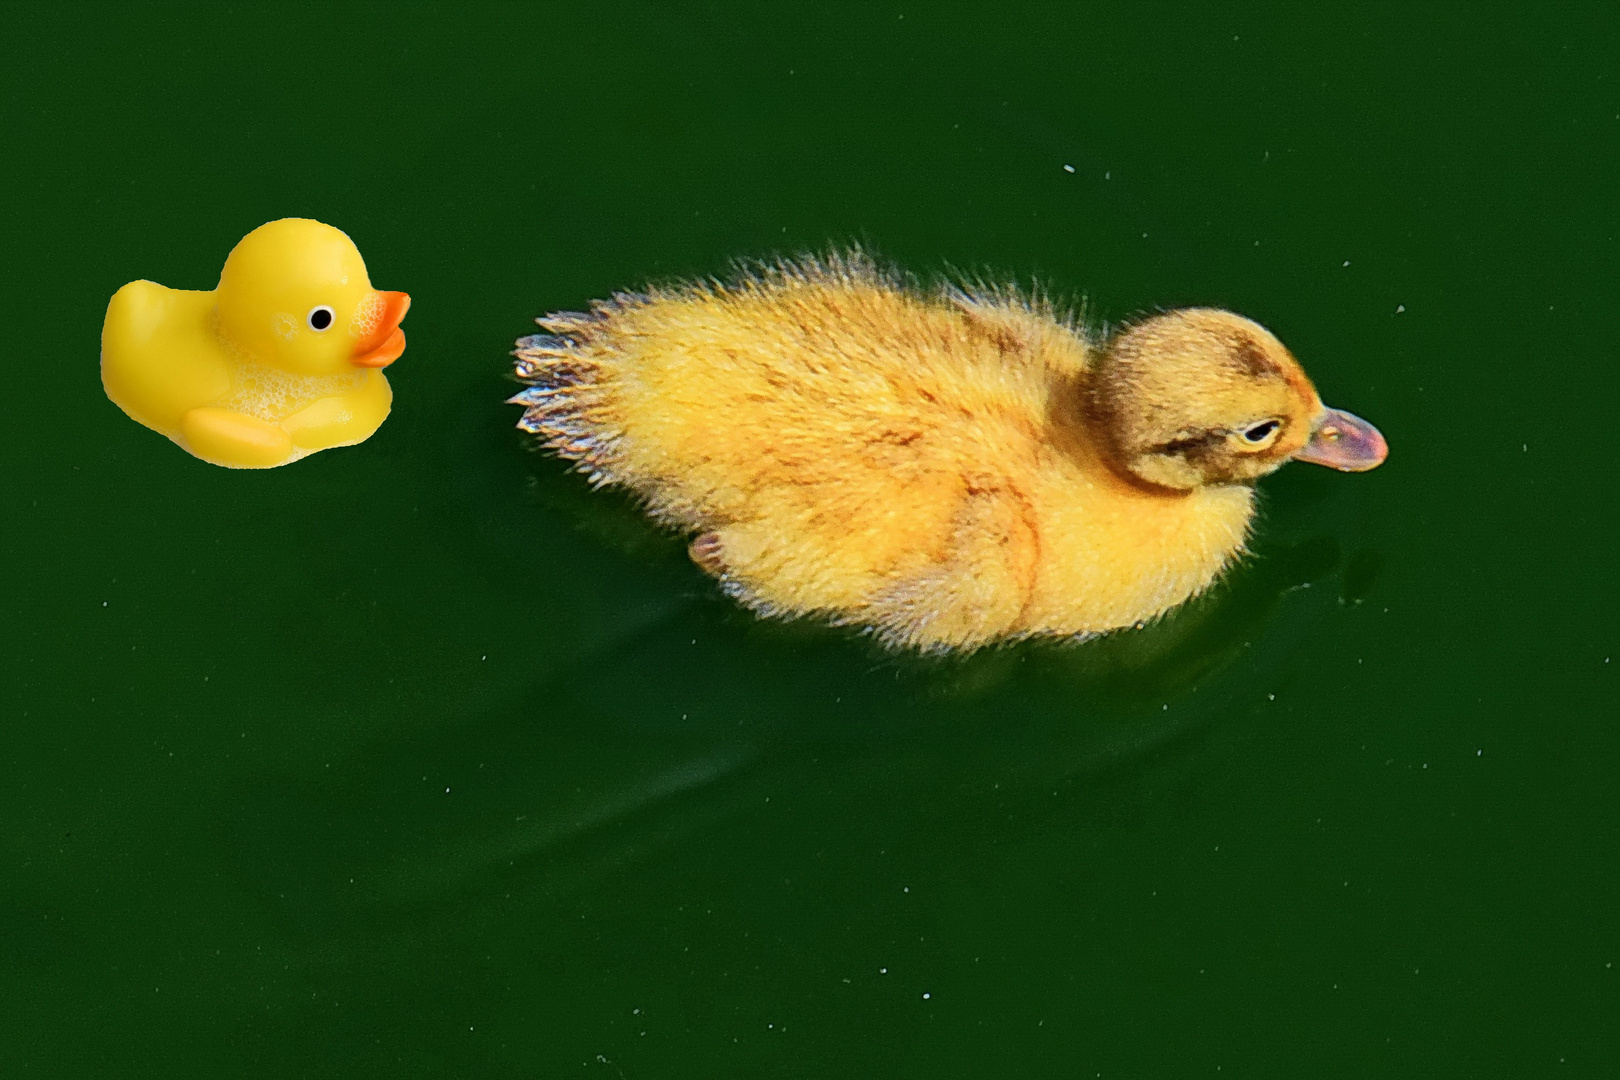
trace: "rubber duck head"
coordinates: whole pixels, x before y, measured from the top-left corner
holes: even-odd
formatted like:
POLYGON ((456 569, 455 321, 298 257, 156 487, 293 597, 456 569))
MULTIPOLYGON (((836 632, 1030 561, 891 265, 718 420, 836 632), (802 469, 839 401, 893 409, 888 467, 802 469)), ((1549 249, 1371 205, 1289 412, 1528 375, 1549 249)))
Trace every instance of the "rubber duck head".
POLYGON ((405 338, 399 324, 411 304, 408 294, 373 290, 361 255, 346 233, 314 220, 288 218, 269 222, 246 235, 228 255, 215 296, 219 330, 226 340, 261 362, 301 375, 330 375, 360 367, 385 367, 404 352, 405 338))
POLYGON ((1131 479, 1161 489, 1188 491, 1207 485, 1250 482, 1292 460, 1312 462, 1343 471, 1365 471, 1379 466, 1387 455, 1387 442, 1373 425, 1349 413, 1326 407, 1291 353, 1265 327, 1232 313, 1213 309, 1181 309, 1153 317, 1124 329, 1109 342, 1088 382, 1087 409, 1112 464, 1131 479))

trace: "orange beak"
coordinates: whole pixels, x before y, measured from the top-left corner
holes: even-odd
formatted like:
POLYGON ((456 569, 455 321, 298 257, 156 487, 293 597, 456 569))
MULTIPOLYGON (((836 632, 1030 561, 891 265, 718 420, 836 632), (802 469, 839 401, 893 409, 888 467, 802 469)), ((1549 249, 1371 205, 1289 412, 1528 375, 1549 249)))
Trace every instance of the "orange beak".
POLYGON ((350 362, 359 367, 383 368, 394 362, 404 352, 406 344, 405 335, 399 327, 410 306, 411 300, 407 293, 378 291, 375 295, 382 301, 382 311, 373 329, 356 342, 350 362))

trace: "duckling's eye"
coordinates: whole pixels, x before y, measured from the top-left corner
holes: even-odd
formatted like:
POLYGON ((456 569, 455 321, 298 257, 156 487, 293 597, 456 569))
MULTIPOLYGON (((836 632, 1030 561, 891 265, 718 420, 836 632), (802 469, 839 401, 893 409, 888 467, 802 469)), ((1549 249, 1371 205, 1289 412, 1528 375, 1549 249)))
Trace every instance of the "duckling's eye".
POLYGON ((1265 441, 1276 432, 1279 426, 1279 420, 1266 420, 1247 429, 1242 433, 1247 442, 1258 444, 1265 441))
POLYGON ((321 332, 326 330, 334 323, 335 315, 333 308, 327 305, 318 305, 310 310, 307 316, 308 325, 315 331, 321 332))

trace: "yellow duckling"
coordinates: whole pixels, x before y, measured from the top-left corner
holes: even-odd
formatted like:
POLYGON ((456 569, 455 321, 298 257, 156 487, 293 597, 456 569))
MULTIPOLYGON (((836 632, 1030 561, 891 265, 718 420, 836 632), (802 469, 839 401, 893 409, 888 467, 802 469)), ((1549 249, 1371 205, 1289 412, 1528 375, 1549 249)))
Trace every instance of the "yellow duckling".
POLYGON ((1288 350, 1260 325, 1224 310, 1186 309, 1148 318, 1099 343, 1049 307, 1006 290, 920 292, 858 254, 769 265, 727 284, 685 284, 596 303, 591 313, 558 313, 537 320, 549 333, 518 341, 517 375, 532 386, 510 400, 527 408, 519 426, 574 463, 596 484, 621 484, 641 497, 656 520, 693 533, 691 557, 743 603, 766 616, 816 615, 869 629, 888 645, 941 653, 1034 636, 1095 634, 1149 620, 1206 589, 1242 552, 1254 512, 1253 482, 1293 458, 1356 472, 1380 465, 1388 450, 1375 427, 1325 406, 1288 350))
POLYGON ((406 293, 374 291, 359 252, 344 232, 316 221, 290 218, 269 222, 246 235, 229 254, 216 291, 174 290, 142 279, 125 285, 111 298, 102 333, 102 379, 107 396, 136 421, 165 435, 198 458, 231 468, 274 468, 323 449, 364 442, 390 412, 392 392, 381 370, 403 354, 406 340, 399 326, 411 302, 406 293))

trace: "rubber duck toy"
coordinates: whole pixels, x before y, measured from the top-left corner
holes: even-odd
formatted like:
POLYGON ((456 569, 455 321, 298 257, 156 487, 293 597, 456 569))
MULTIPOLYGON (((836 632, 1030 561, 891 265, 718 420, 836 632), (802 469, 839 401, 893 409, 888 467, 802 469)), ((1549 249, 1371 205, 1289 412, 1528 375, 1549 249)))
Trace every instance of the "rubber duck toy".
POLYGON ((728 282, 680 284, 596 302, 589 313, 555 313, 536 320, 547 332, 517 341, 517 377, 531 386, 509 400, 526 408, 519 426, 582 470, 593 484, 617 484, 636 493, 656 520, 692 535, 690 556, 740 602, 768 617, 810 615, 868 630, 888 646, 943 654, 1031 636, 1083 637, 1144 623, 1202 592, 1242 554, 1255 512, 1254 482, 1292 459, 1358 472, 1380 465, 1388 450, 1377 428, 1349 413, 1327 408, 1289 351, 1265 328, 1232 312, 1194 308, 1154 315, 1100 339, 1043 301, 1006 287, 921 289, 858 253, 756 266, 728 282))
POLYGON ((411 303, 406 293, 374 291, 359 251, 344 232, 314 220, 290 218, 269 222, 246 235, 229 254, 215 291, 175 290, 142 279, 124 285, 110 300, 102 335, 102 381, 108 397, 135 420, 163 434, 200 459, 231 468, 269 468, 295 461, 319 450, 364 442, 390 412, 392 392, 381 370, 403 354, 406 339, 399 325, 411 303))

